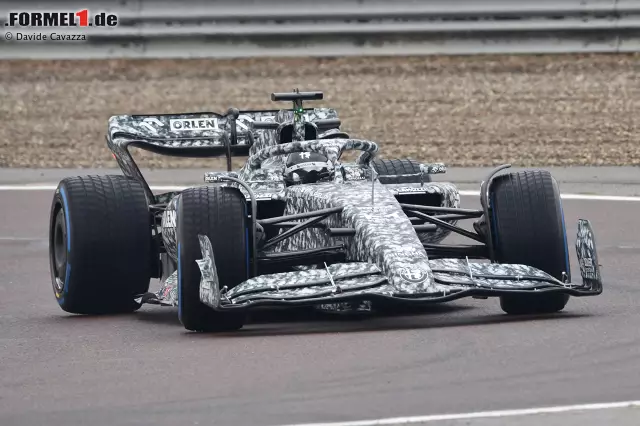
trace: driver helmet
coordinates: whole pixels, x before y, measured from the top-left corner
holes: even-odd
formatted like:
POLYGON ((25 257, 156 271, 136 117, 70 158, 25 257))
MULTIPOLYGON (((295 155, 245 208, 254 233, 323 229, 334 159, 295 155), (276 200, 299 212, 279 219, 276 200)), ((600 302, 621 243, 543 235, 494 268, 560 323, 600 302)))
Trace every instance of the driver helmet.
POLYGON ((289 184, 316 183, 331 176, 333 168, 327 157, 318 153, 304 152, 292 153, 287 156, 284 173, 285 181, 289 184))

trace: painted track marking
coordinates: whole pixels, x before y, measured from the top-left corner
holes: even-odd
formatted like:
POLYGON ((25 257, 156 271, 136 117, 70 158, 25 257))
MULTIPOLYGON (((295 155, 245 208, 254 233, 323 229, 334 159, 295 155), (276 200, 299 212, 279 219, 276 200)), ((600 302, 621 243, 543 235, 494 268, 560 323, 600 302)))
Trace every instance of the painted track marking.
MULTIPOLYGON (((624 196, 602 195, 581 194, 561 193, 561 198, 568 200, 583 200, 606 201, 640 201, 640 196, 624 196)), ((479 196, 481 191, 460 190, 459 193, 463 196, 479 196)))
POLYGON ((22 237, 4 236, 0 236, 0 241, 44 241, 48 240, 48 238, 38 237, 22 237))
MULTIPOLYGON (((615 201, 623 201, 640 202, 640 196, 624 196, 602 195, 576 194, 564 193, 560 195, 562 199, 571 200, 615 201)), ((54 191, 58 184, 18 184, 16 185, 0 185, 0 191, 54 191)), ((175 185, 152 185, 151 188, 154 191, 179 191, 189 187, 189 185, 183 185, 179 186, 175 185)), ((459 192, 461 196, 479 196, 480 192, 479 191, 461 190, 459 192)), ((194 184, 193 186, 198 186, 198 184, 194 184)))
MULTIPOLYGON (((53 191, 57 188, 58 184, 14 184, 10 185, 0 185, 0 191, 53 191)), ((184 186, 166 185, 160 185, 156 186, 151 186, 151 190, 164 191, 172 191, 183 190, 189 186, 182 185, 184 186)))
POLYGON ((389 418, 370 420, 353 421, 326 423, 308 423, 289 425, 287 426, 365 426, 388 425, 419 423, 453 420, 510 417, 571 412, 640 407, 640 401, 634 401, 585 404, 579 405, 557 406, 534 408, 479 412, 417 416, 389 418))

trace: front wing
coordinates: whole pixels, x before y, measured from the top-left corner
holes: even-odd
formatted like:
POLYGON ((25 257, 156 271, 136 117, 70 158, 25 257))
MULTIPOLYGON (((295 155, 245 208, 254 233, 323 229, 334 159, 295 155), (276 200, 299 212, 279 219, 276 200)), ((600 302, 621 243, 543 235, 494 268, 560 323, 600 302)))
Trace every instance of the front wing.
POLYGON ((229 290, 218 286, 217 271, 209 239, 205 236, 199 236, 203 258, 197 261, 201 271, 200 300, 215 310, 244 309, 262 306, 279 306, 332 305, 348 302, 384 300, 408 304, 439 303, 470 296, 485 297, 519 293, 526 294, 548 292, 557 292, 575 296, 596 295, 602 293, 602 282, 593 232, 589 221, 580 219, 578 223, 578 232, 576 248, 583 283, 577 285, 560 281, 539 269, 525 265, 469 262, 464 259, 434 259, 429 262, 439 290, 426 293, 406 291, 400 292, 390 284, 376 265, 360 262, 334 264, 326 268, 265 275, 252 278, 229 290))

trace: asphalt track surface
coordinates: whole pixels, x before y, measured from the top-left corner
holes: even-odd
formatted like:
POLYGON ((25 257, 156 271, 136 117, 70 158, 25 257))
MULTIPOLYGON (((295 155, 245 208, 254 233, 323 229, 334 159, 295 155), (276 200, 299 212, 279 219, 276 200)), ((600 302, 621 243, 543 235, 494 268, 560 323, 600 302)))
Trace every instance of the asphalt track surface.
MULTIPOLYGON (((638 308, 640 265, 640 201, 564 200, 570 244, 574 244, 577 218, 590 218, 596 233, 605 286, 602 296, 572 299, 563 313, 546 317, 509 318, 501 312, 497 300, 463 300, 400 315, 364 319, 326 318, 310 312, 258 315, 241 332, 213 335, 187 333, 178 321, 176 309, 146 306, 133 315, 90 317, 68 315, 59 309, 52 295, 47 254, 47 223, 52 191, 0 191, 0 425, 189 425, 193 424, 268 425, 344 421, 635 400, 640 399, 640 312, 638 308)), ((467 420, 434 421, 428 424, 449 425, 547 424, 551 425, 640 424, 640 408, 467 420)), ((476 197, 463 196, 463 207, 476 207, 476 197)), ((579 277, 574 250, 571 253, 573 277, 579 277)), ((628 187, 631 196, 638 187, 628 187)))

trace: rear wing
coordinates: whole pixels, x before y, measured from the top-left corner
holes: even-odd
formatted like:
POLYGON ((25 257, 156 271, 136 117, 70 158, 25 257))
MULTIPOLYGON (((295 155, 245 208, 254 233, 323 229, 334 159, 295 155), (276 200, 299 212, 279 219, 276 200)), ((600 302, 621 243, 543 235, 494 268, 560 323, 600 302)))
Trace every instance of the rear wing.
MULTIPOLYGON (((166 114, 144 115, 125 115, 113 116, 109 119, 108 132, 111 143, 122 145, 133 145, 162 155, 196 157, 215 157, 227 155, 234 156, 247 156, 253 141, 249 127, 246 122, 255 121, 257 117, 245 113, 241 120, 239 111, 237 117, 210 112, 197 113, 166 114), (235 126, 231 125, 235 120, 235 126)), ((270 116, 275 118, 275 113, 270 116)))
MULTIPOLYGON (((226 115, 211 112, 143 115, 120 115, 110 117, 108 125, 108 136, 110 147, 117 139, 120 145, 132 145, 164 155, 195 157, 214 157, 227 155, 236 156, 247 156, 259 132, 267 131, 278 126, 277 116, 287 111, 279 110, 257 110, 241 111, 231 108, 226 115)), ((333 118, 337 117, 335 110, 324 108, 310 108, 304 110, 305 119, 309 121, 317 120, 319 116, 333 118)))
MULTIPOLYGON (((144 180, 128 149, 131 146, 163 155, 194 158, 227 156, 227 169, 231 171, 231 158, 238 156, 249 156, 251 148, 256 143, 261 144, 255 148, 262 148, 266 145, 276 143, 274 137, 268 137, 266 133, 274 132, 280 122, 288 120, 293 117, 293 111, 283 110, 240 110, 232 108, 225 114, 210 112, 140 115, 118 115, 110 117, 108 122, 107 143, 124 174, 140 181, 145 185, 148 198, 153 199, 153 194, 144 180)), ((325 121, 333 127, 339 127, 336 110, 328 108, 309 108, 301 111, 307 121, 325 121)))

